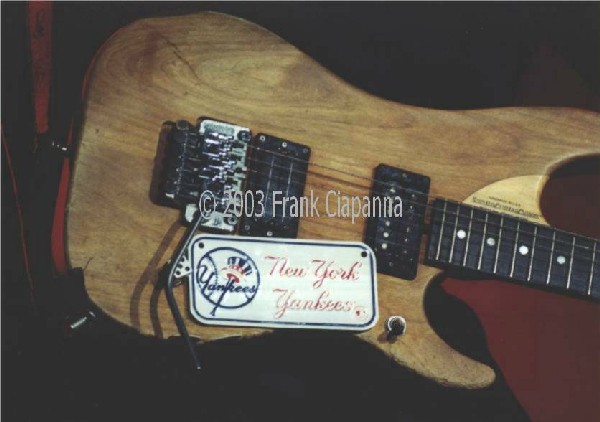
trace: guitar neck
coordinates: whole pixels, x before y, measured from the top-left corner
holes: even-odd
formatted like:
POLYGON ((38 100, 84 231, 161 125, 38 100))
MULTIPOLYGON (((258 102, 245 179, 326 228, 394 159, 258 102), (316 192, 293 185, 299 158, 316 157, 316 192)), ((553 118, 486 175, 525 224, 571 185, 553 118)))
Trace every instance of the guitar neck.
POLYGON ((433 204, 433 210, 431 218, 431 230, 426 254, 428 263, 437 266, 458 268, 475 272, 481 275, 490 276, 533 286, 544 287, 587 298, 600 300, 600 270, 598 241, 549 227, 535 224, 519 218, 493 212, 447 200, 436 199, 433 204))

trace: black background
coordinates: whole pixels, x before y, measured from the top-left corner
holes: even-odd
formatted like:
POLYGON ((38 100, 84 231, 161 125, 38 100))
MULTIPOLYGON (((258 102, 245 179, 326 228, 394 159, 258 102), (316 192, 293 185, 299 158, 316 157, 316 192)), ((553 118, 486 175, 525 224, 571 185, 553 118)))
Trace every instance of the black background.
MULTIPOLYGON (((143 337, 105 318, 73 338, 62 337, 57 327, 62 315, 60 282, 51 278, 49 239, 52 200, 56 186, 57 166, 53 159, 31 153, 34 136, 30 65, 24 3, 2 3, 2 128, 10 149, 24 214, 38 306, 30 306, 19 240, 15 199, 3 150, 2 191, 2 415, 5 420, 272 420, 518 420, 526 416, 501 379, 490 389, 468 392, 438 387, 398 367, 353 338, 307 333, 284 333, 242 342, 228 341, 203 347, 204 373, 199 379, 189 371, 187 355, 178 340, 161 341, 143 337)), ((568 105, 598 109, 600 86, 599 3, 574 4, 558 3, 464 3, 107 3, 54 3, 51 129, 57 139, 64 139, 72 115, 77 116, 82 76, 95 52, 113 31, 140 17, 179 14, 202 10, 217 10, 247 18, 275 32, 349 82, 376 95, 409 104, 437 108, 457 109, 520 105, 568 105)), ((454 346, 484 361, 490 361, 478 323, 465 306, 434 288, 427 298, 436 327, 454 346)))

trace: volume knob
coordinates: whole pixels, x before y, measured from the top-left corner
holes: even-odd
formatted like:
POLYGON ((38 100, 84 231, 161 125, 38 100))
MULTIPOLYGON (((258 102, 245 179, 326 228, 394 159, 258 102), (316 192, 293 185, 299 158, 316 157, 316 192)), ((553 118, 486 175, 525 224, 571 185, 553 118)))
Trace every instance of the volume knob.
POLYGON ((399 336, 405 334, 406 330, 406 320, 401 316, 391 316, 387 318, 385 324, 385 328, 387 332, 387 339, 392 340, 399 336))

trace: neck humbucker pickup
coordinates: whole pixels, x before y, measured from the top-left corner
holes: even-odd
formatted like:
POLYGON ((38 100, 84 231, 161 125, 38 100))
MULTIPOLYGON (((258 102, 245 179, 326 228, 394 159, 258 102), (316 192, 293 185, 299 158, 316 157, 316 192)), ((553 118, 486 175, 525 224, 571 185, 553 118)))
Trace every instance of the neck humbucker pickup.
POLYGON ((365 237, 365 241, 376 253, 378 272, 409 280, 416 278, 424 219, 430 183, 430 179, 426 176, 381 164, 375 169, 374 180, 371 195, 373 203, 377 197, 378 204, 383 204, 383 211, 368 219, 365 237))

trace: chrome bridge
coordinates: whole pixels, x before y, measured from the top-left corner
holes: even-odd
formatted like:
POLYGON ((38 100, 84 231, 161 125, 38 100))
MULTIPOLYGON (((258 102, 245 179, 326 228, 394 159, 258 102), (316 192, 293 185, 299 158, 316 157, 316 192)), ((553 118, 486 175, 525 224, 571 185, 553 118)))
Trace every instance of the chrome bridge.
POLYGON ((163 198, 167 204, 184 210, 183 218, 189 224, 198 210, 202 213, 201 228, 226 232, 234 232, 237 226, 242 205, 240 199, 247 173, 246 162, 248 146, 252 136, 250 129, 244 127, 207 119, 199 119, 195 126, 184 120, 177 121, 168 134, 163 164, 162 183, 161 187, 163 198))

